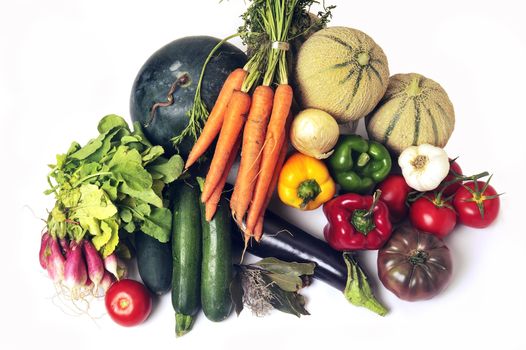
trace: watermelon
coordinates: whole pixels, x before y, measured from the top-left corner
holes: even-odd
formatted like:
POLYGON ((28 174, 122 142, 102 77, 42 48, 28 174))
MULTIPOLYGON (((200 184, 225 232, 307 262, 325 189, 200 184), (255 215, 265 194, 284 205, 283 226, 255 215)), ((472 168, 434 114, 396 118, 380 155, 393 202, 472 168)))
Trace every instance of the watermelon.
MULTIPOLYGON (((180 153, 184 158, 188 155, 195 141, 192 137, 186 137, 176 149, 170 140, 179 134, 185 129, 189 122, 188 111, 192 108, 196 89, 204 62, 211 51, 221 40, 216 38, 207 36, 192 36, 178 39, 164 46, 157 51, 147 60, 139 71, 133 84, 130 102, 131 119, 140 123, 147 138, 154 144, 163 146, 167 154, 180 153), (176 88, 173 94, 169 93, 173 83, 184 74, 189 79, 176 88), (173 103, 169 103, 155 110, 154 118, 150 120, 152 107, 157 103, 168 101, 173 98, 173 103)), ((209 111, 213 107, 223 83, 231 71, 244 65, 246 61, 246 55, 239 49, 226 42, 214 55, 207 65, 203 79, 201 91, 202 98, 209 111)))

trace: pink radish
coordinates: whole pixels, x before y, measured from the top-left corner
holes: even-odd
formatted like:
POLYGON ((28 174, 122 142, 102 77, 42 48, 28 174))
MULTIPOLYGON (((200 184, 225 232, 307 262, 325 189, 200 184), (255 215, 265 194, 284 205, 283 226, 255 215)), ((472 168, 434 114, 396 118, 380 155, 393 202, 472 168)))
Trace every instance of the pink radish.
POLYGON ((40 264, 45 270, 47 267, 47 261, 49 254, 50 256, 49 242, 50 236, 48 232, 46 232, 42 235, 41 240, 41 244, 39 254, 39 258, 40 264))
POLYGON ((71 241, 68 245, 68 243, 67 239, 63 238, 59 239, 60 246, 64 257, 67 259, 68 255, 71 249, 70 246, 71 241))
POLYGON ((48 273, 55 283, 59 283, 63 281, 64 277, 65 269, 65 260, 60 248, 59 244, 55 238, 49 237, 48 241, 49 249, 49 254, 47 257, 47 265, 46 263, 48 273))
POLYGON ((117 271, 118 266, 117 265, 117 257, 115 253, 112 253, 104 259, 104 263, 105 269, 118 279, 119 279, 119 277, 117 271))
POLYGON ((65 285, 70 289, 72 299, 78 299, 80 296, 80 289, 85 285, 87 278, 86 264, 82 252, 82 241, 80 245, 76 241, 71 241, 70 247, 70 251, 67 258, 65 263, 64 276, 65 285))
POLYGON ((104 263, 101 257, 98 252, 93 245, 89 240, 84 240, 82 246, 84 254, 86 261, 88 274, 89 278, 93 283, 95 285, 95 289, 97 289, 99 284, 101 281, 105 272, 104 267, 104 263))
POLYGON ((105 293, 113 283, 114 283, 115 279, 108 271, 105 271, 102 279, 100 283, 100 287, 102 288, 105 293))

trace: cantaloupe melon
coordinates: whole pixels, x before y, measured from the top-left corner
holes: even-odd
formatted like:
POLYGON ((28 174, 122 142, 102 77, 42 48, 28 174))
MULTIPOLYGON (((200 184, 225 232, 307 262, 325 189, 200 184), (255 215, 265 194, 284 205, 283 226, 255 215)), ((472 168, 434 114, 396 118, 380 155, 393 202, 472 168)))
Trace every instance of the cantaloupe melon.
POLYGON ((446 92, 438 83, 419 74, 411 73, 393 75, 389 80, 387 92, 373 112, 366 119, 366 128, 370 139, 373 139, 386 145, 393 153, 398 154, 411 145, 418 145, 426 143, 439 147, 444 147, 452 134, 455 122, 454 108, 446 92))
POLYGON ((355 29, 343 27, 332 27, 320 30, 311 36, 301 47, 297 59, 294 78, 295 92, 299 97, 302 108, 314 108, 323 110, 332 115, 340 123, 344 123, 357 120, 365 116, 372 111, 387 89, 389 73, 387 60, 383 51, 367 34, 355 29))

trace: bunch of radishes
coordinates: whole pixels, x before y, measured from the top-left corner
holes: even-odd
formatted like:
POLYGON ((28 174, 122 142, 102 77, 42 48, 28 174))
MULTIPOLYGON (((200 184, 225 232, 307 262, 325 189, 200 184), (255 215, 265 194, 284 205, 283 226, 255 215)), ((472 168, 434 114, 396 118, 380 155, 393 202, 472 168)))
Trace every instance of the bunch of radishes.
POLYGON ((114 253, 103 259, 89 239, 83 239, 79 242, 63 238, 59 239, 46 232, 42 235, 39 256, 41 266, 48 271, 49 276, 55 283, 61 291, 68 295, 74 300, 81 299, 88 295, 103 296, 114 281, 125 277, 126 273, 126 266, 114 253))

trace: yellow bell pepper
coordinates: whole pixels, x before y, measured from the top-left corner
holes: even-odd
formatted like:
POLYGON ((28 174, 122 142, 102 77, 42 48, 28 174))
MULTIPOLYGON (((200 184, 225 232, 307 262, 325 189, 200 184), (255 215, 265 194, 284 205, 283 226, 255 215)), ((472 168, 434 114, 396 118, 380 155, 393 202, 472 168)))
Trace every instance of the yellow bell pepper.
POLYGON ((278 184, 278 194, 281 201, 286 205, 304 210, 312 210, 317 208, 332 198, 336 191, 336 186, 325 164, 321 161, 312 157, 304 155, 300 153, 294 153, 284 164, 279 177, 278 184))

